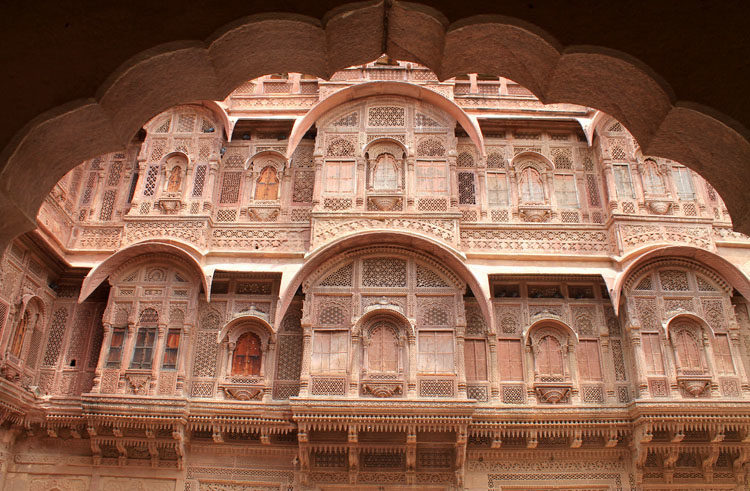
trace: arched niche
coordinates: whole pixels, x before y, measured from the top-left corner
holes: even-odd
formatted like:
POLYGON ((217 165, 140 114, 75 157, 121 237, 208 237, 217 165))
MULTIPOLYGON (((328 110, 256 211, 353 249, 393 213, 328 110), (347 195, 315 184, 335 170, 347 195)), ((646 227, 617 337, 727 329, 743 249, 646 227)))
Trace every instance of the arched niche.
POLYGON ((556 319, 542 318, 533 323, 525 333, 525 344, 530 357, 529 364, 533 369, 533 386, 539 402, 551 404, 568 403, 570 399, 575 380, 576 366, 575 350, 578 340, 574 330, 562 321, 556 319))
POLYGON ((226 398, 243 401, 260 400, 269 400, 271 393, 275 355, 275 336, 271 327, 267 320, 253 313, 247 313, 236 317, 226 324, 217 335, 217 340, 221 345, 219 352, 219 366, 222 367, 220 372, 219 387, 223 391, 226 398))

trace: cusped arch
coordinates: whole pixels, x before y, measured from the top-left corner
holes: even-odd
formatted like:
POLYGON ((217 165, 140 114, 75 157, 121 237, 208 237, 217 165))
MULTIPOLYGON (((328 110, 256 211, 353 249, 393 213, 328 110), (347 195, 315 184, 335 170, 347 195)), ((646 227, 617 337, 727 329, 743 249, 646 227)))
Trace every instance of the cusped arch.
POLYGON ((520 171, 529 166, 533 167, 540 172, 554 171, 554 166, 553 162, 541 153, 532 151, 524 151, 513 157, 510 162, 510 168, 520 171))
POLYGON ((316 121, 329 111, 345 103, 372 96, 397 95, 419 100, 437 107, 446 112, 458 122, 466 132, 479 151, 481 155, 485 155, 483 136, 476 119, 470 116, 454 102, 442 95, 429 89, 404 82, 386 81, 388 82, 369 82, 352 86, 338 91, 319 102, 302 117, 295 122, 289 140, 286 153, 290 159, 305 134, 316 121))
POLYGON ((211 275, 205 274, 198 258, 182 247, 164 242, 149 241, 135 244, 116 252, 89 271, 82 284, 78 302, 82 302, 108 277, 115 272, 125 263, 141 255, 162 253, 173 256, 181 260, 189 271, 193 273, 201 282, 208 302, 210 298, 211 275))
POLYGON ((681 322, 686 321, 694 323, 707 333, 713 337, 714 331, 708 323, 703 318, 696 314, 691 312, 680 312, 670 317, 666 322, 666 332, 671 340, 671 335, 675 328, 675 325, 681 322))
POLYGON ((578 336, 574 329, 560 319, 548 317, 543 317, 531 323, 522 333, 524 345, 528 345, 537 335, 546 329, 550 329, 555 330, 559 333, 563 333, 577 344, 579 340, 578 336))
POLYGON ((750 233, 750 200, 743 184, 749 180, 750 130, 720 112, 688 102, 677 101, 666 83, 647 66, 627 54, 596 46, 562 46, 542 29, 514 18, 494 16, 469 17, 449 24, 439 12, 420 4, 396 3, 386 5, 354 3, 331 10, 324 24, 315 18, 289 14, 255 15, 227 24, 206 40, 183 41, 156 46, 131 57, 112 72, 95 93, 50 109, 22 126, 0 153, 0 213, 5 218, 0 226, 0 246, 4 246, 16 235, 34 228, 37 210, 56 182, 81 161, 123 148, 148 119, 175 105, 198 100, 222 100, 236 87, 249 78, 280 71, 293 71, 329 77, 337 70, 370 61, 382 53, 384 45, 390 57, 419 62, 434 70, 440 79, 467 73, 487 73, 512 79, 531 90, 543 103, 570 102, 606 111, 625 125, 647 154, 668 158, 684 164, 707 178, 725 200, 737 231, 750 233), (352 30, 380 33, 351 39, 352 30), (35 192, 31 192, 19 182, 35 182, 35 192), (382 30, 385 17, 392 28, 382 30), (255 55, 237 57, 236 53, 251 53, 255 55), (70 135, 87 135, 75 141, 70 135))
POLYGON ((275 339, 275 332, 272 325, 269 322, 267 316, 260 315, 255 312, 250 313, 242 313, 234 317, 225 324, 217 334, 217 342, 220 343, 227 339, 230 342, 234 342, 244 333, 250 331, 260 335, 264 345, 275 339))
MULTIPOLYGON (((384 136, 375 138, 364 146, 362 154, 364 155, 373 151, 377 151, 380 147, 385 145, 398 147, 401 152, 403 152, 402 155, 394 155, 394 158, 401 159, 403 155, 408 155, 408 150, 404 143, 393 138, 384 136)), ((379 155, 368 155, 372 159, 379 155)))
POLYGON ((406 329, 409 336, 416 336, 416 323, 414 319, 407 318, 400 305, 384 304, 375 305, 368 307, 360 318, 355 323, 353 328, 359 332, 362 332, 376 323, 380 320, 389 320, 395 323, 395 325, 406 329))
POLYGON ((374 243, 402 247, 412 251, 418 251, 424 255, 433 257, 448 269, 456 274, 472 290, 488 326, 493 325, 491 321, 492 317, 489 301, 490 297, 489 283, 485 274, 481 279, 465 264, 466 258, 462 253, 443 244, 422 236, 408 232, 384 231, 367 231, 352 234, 320 247, 306 255, 304 264, 294 275, 282 279, 280 299, 278 303, 276 319, 281 319, 291 303, 299 287, 325 263, 333 258, 343 257, 344 254, 364 246, 370 246, 374 243))
POLYGON ((734 288, 746 298, 750 298, 750 278, 727 259, 707 250, 686 246, 664 246, 649 251, 633 259, 615 278, 611 292, 612 303, 617 315, 624 290, 628 289, 630 283, 635 281, 638 272, 652 263, 670 259, 691 261, 695 267, 702 268, 714 275, 720 284, 724 284, 725 289, 730 287, 734 288))
MULTIPOLYGON (((273 150, 263 150, 252 155, 247 161, 249 164, 254 166, 257 171, 272 164, 280 174, 288 162, 288 160, 283 153, 273 150), (268 159, 268 161, 259 162, 261 159, 268 159), (259 165, 262 167, 257 167, 259 165)), ((243 167, 248 168, 248 164, 243 167)))

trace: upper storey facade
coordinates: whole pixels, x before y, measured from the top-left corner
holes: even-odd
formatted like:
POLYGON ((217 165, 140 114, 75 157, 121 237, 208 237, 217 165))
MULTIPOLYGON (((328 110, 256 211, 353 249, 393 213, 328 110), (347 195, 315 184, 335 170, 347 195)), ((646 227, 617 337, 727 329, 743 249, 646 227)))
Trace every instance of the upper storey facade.
POLYGON ((249 81, 222 102, 176 107, 154 118, 129 148, 82 163, 56 186, 40 212, 39 221, 65 254, 93 256, 150 238, 182 241, 204 254, 229 252, 237 248, 263 253, 303 254, 344 236, 370 228, 414 232, 467 254, 494 254, 512 252, 569 253, 620 257, 647 245, 670 241, 715 250, 721 243, 744 240, 733 232, 722 199, 701 177, 678 163, 644 155, 623 125, 587 108, 570 105, 543 105, 519 85, 503 79, 483 79, 474 75, 439 83, 427 69, 402 63, 394 65, 371 64, 337 73, 330 82, 292 74, 280 74, 249 81), (538 230, 554 231, 552 242, 538 234, 538 230))

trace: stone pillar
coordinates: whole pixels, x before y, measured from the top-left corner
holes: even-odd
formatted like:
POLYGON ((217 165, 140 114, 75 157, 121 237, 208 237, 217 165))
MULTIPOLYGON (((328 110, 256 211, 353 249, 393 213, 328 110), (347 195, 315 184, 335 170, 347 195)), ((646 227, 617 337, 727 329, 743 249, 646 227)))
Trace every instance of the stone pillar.
POLYGON ((568 363, 568 368, 570 375, 570 379, 573 385, 571 399, 573 404, 581 404, 582 396, 580 388, 581 381, 578 376, 577 366, 578 367, 577 355, 575 347, 575 341, 573 338, 569 338, 567 343, 562 348, 567 354, 568 363))
POLYGON ((129 323, 128 325, 126 337, 125 341, 123 344, 123 350, 121 360, 121 370, 127 370, 130 365, 132 359, 135 342, 136 335, 137 331, 135 323, 129 323))
POLYGON ((323 193, 324 178, 323 173, 324 169, 323 168, 324 161, 322 155, 314 155, 315 180, 314 184, 312 205, 314 211, 319 211, 323 209, 323 201, 322 197, 323 193))
POLYGON ((270 337, 266 346, 262 361, 263 362, 262 373, 264 379, 263 402, 270 403, 272 400, 273 381, 275 380, 275 365, 272 361, 277 359, 277 344, 274 337, 270 337))
POLYGON ((628 340, 630 341, 631 349, 635 363, 635 373, 637 396, 639 398, 643 398, 643 395, 648 393, 648 382, 646 370, 646 363, 645 356, 642 345, 640 331, 640 326, 632 325, 625 329, 628 334, 628 340))
POLYGON ((610 211, 617 208, 617 201, 620 197, 617 196, 617 191, 613 171, 612 162, 608 158, 602 161, 603 168, 603 172, 605 180, 605 189, 608 199, 608 207, 610 211))
POLYGON ((489 367, 488 371, 490 386, 490 402, 497 405, 500 401, 500 397, 499 376, 498 369, 497 336, 494 332, 488 335, 489 361, 488 359, 489 367))
POLYGON ((144 159, 137 162, 138 168, 138 180, 137 180, 131 203, 131 207, 128 213, 130 215, 139 213, 139 204, 144 198, 143 193, 148 165, 146 163, 144 159))
POLYGON ((361 369, 362 365, 361 354, 362 349, 361 344, 364 343, 363 337, 360 329, 354 329, 350 328, 351 350, 351 355, 349 367, 349 383, 348 396, 352 398, 357 398, 359 393, 359 382, 361 369))
POLYGON ((408 335, 408 354, 409 358, 407 380, 407 398, 413 398, 417 397, 417 368, 416 335, 414 331, 408 335))
POLYGON ((184 324, 180 334, 180 343, 177 364, 177 374, 176 395, 187 395, 185 389, 185 383, 186 379, 189 375, 189 351, 186 347, 193 344, 190 341, 190 336, 192 333, 192 325, 188 324, 184 324))
POLYGON ((157 337, 155 341, 155 348, 153 352, 153 357, 151 365, 151 389, 148 394, 152 394, 156 393, 156 389, 164 353, 165 347, 165 337, 167 329, 167 325, 163 323, 159 323, 157 329, 157 337))
POLYGON ((310 366, 312 351, 312 329, 310 325, 302 325, 303 335, 302 358, 302 364, 300 376, 300 386, 299 397, 309 397, 310 393, 310 366))
POLYGON ((479 209, 479 221, 483 221, 487 216, 487 211, 488 207, 486 187, 486 171, 484 167, 476 170, 477 185, 475 199, 476 205, 479 209))
POLYGON ((366 160, 362 155, 355 158, 355 187, 353 208, 360 211, 366 210, 366 175, 367 171, 366 160))
POLYGON ((600 343, 601 347, 600 353, 601 359, 601 367, 603 371, 603 375, 602 379, 604 383, 604 388, 606 395, 606 400, 611 401, 616 401, 617 397, 614 382, 614 368, 610 345, 609 334, 603 334, 599 336, 601 341, 600 343))
POLYGON ((106 360, 111 340, 113 329, 111 323, 103 323, 103 334, 99 357, 95 371, 92 392, 99 392, 100 383, 101 383, 102 372, 106 364, 106 360))
POLYGON ((405 189, 404 195, 406 200, 405 207, 406 211, 412 212, 416 211, 417 203, 414 197, 417 195, 416 178, 416 172, 415 157, 410 155, 405 161, 405 189))
POLYGON ((739 376, 740 380, 741 390, 744 397, 750 394, 750 386, 748 383, 748 378, 745 367, 740 354, 742 349, 741 344, 741 339, 739 333, 739 325, 733 323, 729 330, 729 343, 733 364, 736 372, 739 376))
POLYGON ((527 343, 523 348, 523 353, 525 357, 526 377, 525 376, 528 400, 528 404, 535 404, 536 399, 534 391, 534 385, 536 381, 536 373, 534 359, 534 350, 532 346, 527 343))
POLYGON ((678 384, 676 376, 680 369, 679 363, 673 349, 668 333, 664 332, 660 332, 659 336, 661 348, 664 356, 665 368, 665 376, 672 391, 678 391, 678 384))
POLYGON ((464 328, 459 327, 456 332, 456 356, 457 374, 458 398, 467 399, 467 386, 465 371, 465 356, 464 349, 465 345, 464 328))
POLYGON ((448 193, 450 197, 450 209, 454 212, 458 204, 458 180, 457 165, 455 151, 452 149, 447 160, 449 170, 448 181, 448 193))
POLYGON ((290 217, 293 192, 293 177, 294 173, 291 167, 291 160, 284 165, 284 170, 279 177, 279 195, 278 199, 280 207, 280 214, 279 221, 284 222, 289 221, 290 217))

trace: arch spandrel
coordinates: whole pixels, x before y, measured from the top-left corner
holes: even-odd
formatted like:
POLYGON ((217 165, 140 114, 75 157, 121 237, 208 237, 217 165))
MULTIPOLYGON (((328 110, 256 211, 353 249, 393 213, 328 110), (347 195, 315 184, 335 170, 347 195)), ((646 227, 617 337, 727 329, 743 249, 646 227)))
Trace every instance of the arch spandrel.
POLYGON ((311 126, 328 112, 349 102, 373 96, 398 95, 419 100, 431 105, 435 106, 444 111, 458 122, 469 136, 482 156, 485 152, 483 136, 475 117, 470 116, 454 102, 442 95, 429 89, 404 82, 369 82, 352 86, 338 91, 321 101, 295 122, 290 136, 286 154, 288 158, 292 156, 297 146, 311 126))
POLYGON ((184 248, 164 242, 142 242, 127 247, 113 254, 89 271, 83 282, 78 300, 79 303, 83 302, 104 280, 114 273, 127 262, 143 255, 162 253, 173 256, 183 262, 188 270, 193 273, 200 282, 206 295, 206 300, 210 302, 210 290, 212 275, 205 272, 198 258, 184 248))
POLYGON ((705 268, 712 275, 716 276, 726 288, 736 288, 746 299, 750 293, 750 278, 736 266, 724 258, 712 252, 687 246, 665 246, 645 253, 634 259, 615 277, 611 292, 611 298, 615 313, 619 315, 619 309, 624 291, 628 288, 628 284, 635 281, 635 274, 649 263, 661 259, 666 260, 670 259, 694 261, 695 265, 705 268))
POLYGON ((342 255, 375 243, 380 243, 419 252, 438 261, 446 268, 451 271, 474 292, 476 298, 487 325, 492 325, 492 310, 489 303, 490 293, 486 275, 477 274, 465 264, 465 256, 453 249, 425 238, 403 232, 365 232, 342 238, 308 254, 303 265, 294 272, 284 275, 275 319, 281 319, 291 303, 298 288, 327 262, 336 261, 338 257, 343 261, 342 255))

